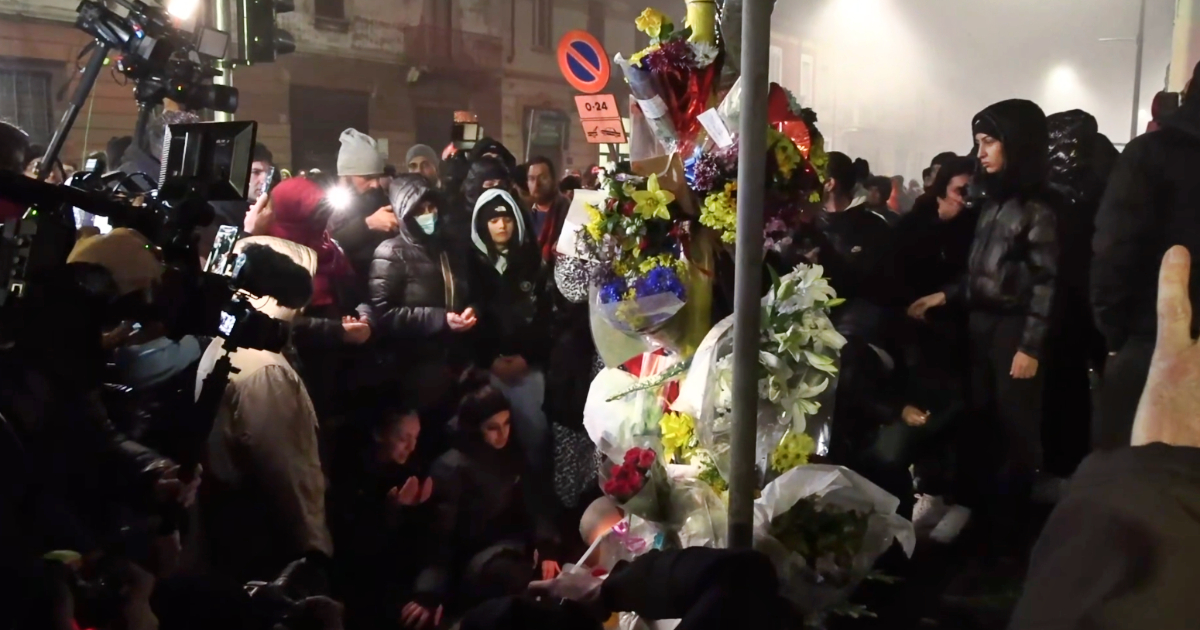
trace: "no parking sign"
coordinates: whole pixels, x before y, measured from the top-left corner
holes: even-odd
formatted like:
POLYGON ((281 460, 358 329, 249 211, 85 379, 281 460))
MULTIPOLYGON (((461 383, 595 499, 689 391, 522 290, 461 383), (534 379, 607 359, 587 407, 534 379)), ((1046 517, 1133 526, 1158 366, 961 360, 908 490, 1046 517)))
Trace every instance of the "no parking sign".
POLYGON ((594 94, 604 89, 610 79, 611 67, 607 54, 599 41, 586 31, 576 30, 567 33, 560 41, 557 53, 559 67, 567 82, 573 87, 586 94, 594 94))

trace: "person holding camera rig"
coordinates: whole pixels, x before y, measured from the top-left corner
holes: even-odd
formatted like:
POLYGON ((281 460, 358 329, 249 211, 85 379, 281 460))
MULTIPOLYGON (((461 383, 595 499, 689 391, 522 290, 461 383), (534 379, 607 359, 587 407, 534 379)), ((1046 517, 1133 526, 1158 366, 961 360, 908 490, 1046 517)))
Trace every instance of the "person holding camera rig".
MULTIPOLYGON (((286 564, 312 551, 330 558, 333 548, 325 518, 325 482, 319 456, 316 413, 303 382, 286 358, 278 351, 231 346, 229 339, 215 338, 202 357, 196 384, 198 397, 206 379, 226 350, 236 372, 230 376, 209 440, 208 458, 211 486, 202 498, 202 516, 212 564, 218 571, 242 581, 273 579, 286 564)), ((317 255, 310 249, 276 237, 250 237, 237 242, 234 253, 245 253, 252 247, 267 247, 291 259, 311 277, 317 266, 317 255)), ((274 297, 254 297, 249 305, 272 319, 291 322, 298 310, 283 307, 274 297)))
POLYGON ((12 347, 0 359, 3 374, 0 406, 23 450, 30 480, 35 481, 39 504, 59 507, 37 533, 36 553, 62 549, 78 552, 89 562, 138 540, 127 540, 128 512, 146 515, 193 502, 199 478, 183 483, 178 464, 116 430, 100 396, 105 358, 106 333, 121 320, 137 316, 145 302, 145 295, 159 279, 163 269, 148 241, 133 230, 118 229, 107 235, 80 240, 65 263, 45 273, 23 303, 12 347))

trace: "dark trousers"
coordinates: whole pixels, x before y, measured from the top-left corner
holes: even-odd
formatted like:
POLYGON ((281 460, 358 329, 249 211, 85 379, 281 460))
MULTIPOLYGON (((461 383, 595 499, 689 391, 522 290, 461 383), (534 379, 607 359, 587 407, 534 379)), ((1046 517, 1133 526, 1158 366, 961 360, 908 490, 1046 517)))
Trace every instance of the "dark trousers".
POLYGON ((1015 379, 1010 376, 1011 367, 1024 331, 1025 317, 978 312, 970 314, 970 413, 964 424, 970 425, 965 434, 966 461, 970 463, 960 471, 968 485, 962 494, 979 498, 994 495, 1000 487, 1015 491, 1031 483, 1042 462, 1041 420, 1044 371, 1041 365, 1034 379, 1015 379))
POLYGON ((1099 396, 1099 404, 1093 417, 1092 444, 1093 450, 1109 450, 1129 446, 1134 419, 1141 395, 1146 383, 1155 342, 1153 338, 1132 338, 1116 354, 1108 357, 1099 396))

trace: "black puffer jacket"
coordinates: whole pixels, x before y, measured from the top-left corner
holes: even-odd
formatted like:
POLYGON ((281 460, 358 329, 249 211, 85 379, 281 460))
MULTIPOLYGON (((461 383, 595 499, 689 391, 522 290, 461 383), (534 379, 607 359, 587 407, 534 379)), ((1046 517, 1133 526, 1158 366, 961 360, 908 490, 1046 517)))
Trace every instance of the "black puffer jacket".
POLYGON ((549 306, 540 298, 546 279, 540 257, 519 205, 509 193, 500 189, 493 189, 485 192, 477 201, 472 224, 471 286, 478 305, 480 323, 476 332, 476 354, 482 366, 488 366, 496 357, 520 355, 531 365, 543 365, 548 357, 550 341, 549 320, 549 306), (517 232, 513 237, 514 249, 503 257, 494 251, 487 224, 479 215, 482 208, 499 203, 504 205, 515 219, 517 232), (501 272, 501 257, 504 261, 501 272))
MULTIPOLYGON (((1112 173, 1107 190, 1097 214, 1091 271, 1091 296, 1094 316, 1111 352, 1118 350, 1132 337, 1153 340, 1156 333, 1156 304, 1158 272, 1163 255, 1173 245, 1184 245, 1194 254, 1190 287, 1193 305, 1200 295, 1200 186, 1196 173, 1200 165, 1200 90, 1192 90, 1177 113, 1162 122, 1160 130, 1135 138, 1125 149, 1112 173)), ((1192 85, 1200 85, 1199 65, 1192 85)))
POLYGON ((402 354, 405 364, 415 371, 431 365, 448 366, 459 357, 453 352, 465 343, 463 336, 450 332, 446 320, 447 312, 461 313, 469 306, 467 272, 464 257, 443 236, 441 223, 444 203, 440 194, 421 175, 405 174, 396 178, 389 191, 392 205, 400 222, 400 234, 379 244, 370 267, 369 290, 373 334, 377 334, 386 347, 402 354), (432 235, 426 235, 416 222, 416 210, 426 200, 439 206, 439 224, 432 235))
POLYGON ((968 260, 968 271, 965 281, 947 295, 948 300, 964 299, 970 309, 1026 317, 1026 323, 1019 350, 1039 359, 1050 321, 1058 267, 1058 245, 1055 210, 1045 186, 1048 135, 1045 116, 1038 106, 1029 101, 1009 100, 990 106, 975 117, 973 127, 994 135, 1004 144, 1006 167, 996 174, 983 174, 979 177, 987 194, 976 229, 968 260))
POLYGON ((417 577, 416 592, 423 596, 444 599, 454 592, 455 583, 479 552, 501 545, 528 551, 531 567, 535 548, 548 560, 557 544, 549 507, 540 500, 541 494, 533 487, 534 479, 526 472, 514 427, 505 448, 498 450, 484 442, 480 426, 470 426, 457 418, 454 423, 456 446, 437 460, 432 467, 434 519, 434 539, 429 549, 431 564, 417 577))
POLYGON ((884 216, 860 205, 835 213, 822 213, 817 224, 830 245, 821 249, 819 261, 826 269, 832 285, 840 297, 848 300, 863 298, 881 306, 892 303, 894 283, 890 279, 893 241, 891 227, 884 216))

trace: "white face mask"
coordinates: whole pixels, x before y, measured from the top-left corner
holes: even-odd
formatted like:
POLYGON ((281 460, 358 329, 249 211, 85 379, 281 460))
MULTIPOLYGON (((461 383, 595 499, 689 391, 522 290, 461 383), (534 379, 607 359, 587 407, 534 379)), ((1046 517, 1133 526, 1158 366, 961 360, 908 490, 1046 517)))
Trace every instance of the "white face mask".
POLYGON ((432 235, 436 227, 437 214, 423 214, 415 218, 416 223, 425 234, 432 235))

